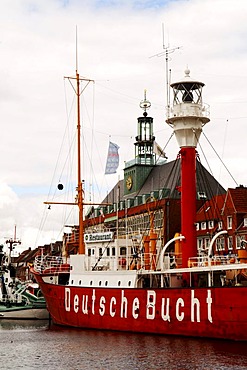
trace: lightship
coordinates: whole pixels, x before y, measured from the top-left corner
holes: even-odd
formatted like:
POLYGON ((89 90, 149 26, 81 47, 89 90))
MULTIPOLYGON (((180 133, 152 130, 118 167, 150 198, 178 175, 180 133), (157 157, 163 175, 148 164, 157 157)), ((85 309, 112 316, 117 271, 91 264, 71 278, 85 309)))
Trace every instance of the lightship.
MULTIPOLYGON (((196 238, 196 173, 197 153, 196 148, 204 125, 209 122, 209 108, 203 103, 202 94, 204 83, 191 78, 190 71, 186 69, 184 78, 177 82, 171 84, 173 95, 173 102, 166 122, 173 130, 180 148, 179 154, 181 166, 181 228, 176 235, 163 245, 154 230, 154 218, 156 201, 149 201, 149 232, 141 235, 138 246, 130 247, 131 236, 127 233, 124 238, 120 237, 120 230, 97 233, 91 232, 84 236, 83 208, 84 204, 80 167, 80 157, 78 161, 78 191, 77 202, 79 210, 79 244, 78 253, 59 260, 55 257, 41 255, 36 258, 33 273, 46 300, 48 309, 52 319, 55 324, 73 327, 161 334, 217 338, 236 340, 247 340, 247 286, 240 283, 238 277, 247 275, 247 252, 243 249, 239 258, 214 254, 212 252, 219 237, 226 234, 228 230, 216 230, 204 255, 198 254, 196 238), (125 246, 125 256, 119 251, 125 246)), ((137 138, 143 147, 148 148, 143 158, 139 152, 139 161, 148 159, 148 151, 154 144, 150 129, 152 123, 146 111, 150 103, 144 98, 143 108, 144 114, 140 121, 140 126, 145 128, 145 138, 142 131, 137 138)), ((80 76, 76 72, 78 107, 78 153, 80 156, 80 76)), ((134 178, 129 175, 126 179, 126 188, 131 190, 134 178)))

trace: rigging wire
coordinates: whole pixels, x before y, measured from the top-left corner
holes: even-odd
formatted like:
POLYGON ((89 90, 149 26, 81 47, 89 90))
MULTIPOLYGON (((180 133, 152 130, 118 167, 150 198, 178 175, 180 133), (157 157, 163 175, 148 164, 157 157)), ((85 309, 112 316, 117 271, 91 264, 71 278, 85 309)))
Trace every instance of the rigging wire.
MULTIPOLYGON (((51 181, 50 186, 47 197, 47 200, 54 200, 57 190, 56 186, 53 195, 52 190, 58 171, 58 169, 66 139, 67 138, 69 143, 69 147, 68 154, 66 158, 59 177, 59 183, 65 168, 66 164, 71 168, 71 171, 67 173, 69 174, 67 179, 68 183, 72 175, 72 166, 73 160, 72 151, 73 145, 75 141, 75 134, 71 134, 70 126, 71 116, 71 112, 73 112, 73 107, 75 103, 75 99, 74 94, 72 100, 70 112, 68 109, 68 100, 66 92, 65 79, 64 82, 64 87, 65 107, 67 119, 66 126, 60 147, 56 162, 51 181)), ((42 231, 43 230, 47 220, 49 212, 47 211, 47 205, 45 205, 43 211, 38 231, 36 238, 35 245, 37 245, 39 239, 42 231)), ((67 218, 66 214, 67 210, 66 207, 63 207, 63 218, 67 218)), ((66 195, 68 201, 69 191, 64 195, 66 195)), ((48 210, 51 210, 49 205, 48 210)))
POLYGON ((211 143, 204 132, 203 133, 203 134, 209 144, 213 150, 214 152, 217 156, 220 161, 230 176, 237 186, 238 186, 238 183, 237 182, 226 166, 223 161, 220 157, 218 153, 216 151, 211 143))

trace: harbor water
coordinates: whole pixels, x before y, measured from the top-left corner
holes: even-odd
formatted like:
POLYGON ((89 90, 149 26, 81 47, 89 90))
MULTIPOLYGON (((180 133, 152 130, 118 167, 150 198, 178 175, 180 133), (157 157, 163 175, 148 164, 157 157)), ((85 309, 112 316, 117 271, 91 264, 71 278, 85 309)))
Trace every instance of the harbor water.
POLYGON ((75 370, 86 369, 117 370, 122 369, 127 370, 132 369, 141 370, 163 369, 168 370, 179 369, 216 370, 220 369, 239 370, 247 369, 247 344, 243 342, 163 336, 139 334, 63 328, 50 324, 46 321, 14 321, 0 320, 0 366, 1 370, 10 369, 18 369, 75 370))

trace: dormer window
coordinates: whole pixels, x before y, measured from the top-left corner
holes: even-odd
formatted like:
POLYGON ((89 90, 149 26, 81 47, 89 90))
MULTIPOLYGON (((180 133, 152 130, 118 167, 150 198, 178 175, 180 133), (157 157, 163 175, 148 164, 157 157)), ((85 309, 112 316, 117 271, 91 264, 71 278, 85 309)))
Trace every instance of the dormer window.
POLYGON ((212 220, 213 221, 209 221, 208 226, 209 224, 209 229, 213 229, 214 227, 214 221, 212 220))
POLYGON ((222 230, 223 228, 223 222, 222 221, 218 221, 218 230, 222 230))
POLYGON ((227 219, 227 229, 232 229, 232 216, 228 216, 227 219))
POLYGON ((205 192, 201 191, 197 193, 199 201, 200 200, 207 199, 207 196, 205 192))
POLYGON ((201 230, 206 230, 207 225, 206 222, 202 222, 201 225, 201 230))

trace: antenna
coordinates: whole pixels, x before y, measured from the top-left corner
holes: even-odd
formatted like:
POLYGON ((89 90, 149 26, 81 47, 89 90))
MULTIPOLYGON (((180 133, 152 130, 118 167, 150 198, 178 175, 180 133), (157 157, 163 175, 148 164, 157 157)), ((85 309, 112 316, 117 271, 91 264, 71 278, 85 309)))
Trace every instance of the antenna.
MULTIPOLYGON (((164 23, 162 23, 162 31, 163 45, 163 49, 165 49, 165 43, 164 30, 164 23)), ((169 48, 169 43, 168 46, 169 48)))
POLYGON ((166 95, 167 107, 166 105, 167 113, 167 118, 169 118, 170 108, 170 86, 171 72, 171 68, 169 71, 169 54, 170 54, 181 48, 182 47, 178 47, 170 48, 169 42, 168 42, 166 47, 165 42, 164 27, 164 23, 162 23, 162 31, 163 49, 164 51, 160 53, 154 55, 149 58, 156 57, 161 57, 165 55, 166 73, 166 95))
POLYGON ((77 38, 78 40, 77 35, 77 24, 76 27, 76 74, 78 70, 78 47, 77 38))

